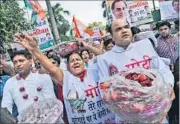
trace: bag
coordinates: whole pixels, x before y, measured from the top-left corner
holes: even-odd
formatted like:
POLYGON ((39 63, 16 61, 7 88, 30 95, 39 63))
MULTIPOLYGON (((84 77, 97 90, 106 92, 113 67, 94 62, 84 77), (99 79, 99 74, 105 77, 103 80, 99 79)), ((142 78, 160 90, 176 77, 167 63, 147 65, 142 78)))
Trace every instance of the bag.
POLYGON ((25 110, 23 112, 20 116, 18 120, 20 121, 17 123, 64 123, 62 119, 63 107, 63 105, 61 101, 56 99, 46 99, 44 100, 43 100, 36 102, 31 105, 25 110))
POLYGON ((154 123, 158 122, 161 117, 167 112, 168 112, 171 106, 171 102, 170 97, 168 92, 170 85, 166 84, 161 75, 155 70, 148 70, 141 68, 138 68, 131 70, 117 74, 104 81, 104 82, 100 84, 100 88, 103 96, 103 99, 107 105, 110 110, 118 115, 122 120, 123 121, 129 123, 154 123))

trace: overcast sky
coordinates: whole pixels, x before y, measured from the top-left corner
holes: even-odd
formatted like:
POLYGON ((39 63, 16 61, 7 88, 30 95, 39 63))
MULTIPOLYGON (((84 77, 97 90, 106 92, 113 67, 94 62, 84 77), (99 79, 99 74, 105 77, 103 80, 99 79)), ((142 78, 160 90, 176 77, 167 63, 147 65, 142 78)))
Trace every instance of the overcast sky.
MULTIPOLYGON (((98 22, 100 21, 104 23, 107 21, 103 18, 102 13, 103 13, 103 9, 101 9, 101 2, 103 1, 51 1, 51 4, 52 6, 56 4, 56 3, 60 3, 61 5, 64 9, 69 11, 70 12, 70 16, 66 16, 66 17, 71 23, 72 19, 73 15, 74 15, 80 20, 84 23, 87 24, 91 22, 98 21, 98 22)), ((47 9, 46 5, 44 1, 40 1, 40 3, 44 9, 47 9)), ((24 3, 23 1, 19 1, 20 7, 24 7, 24 3)))
MULTIPOLYGON (((51 1, 52 6, 56 4, 56 3, 60 3, 62 7, 70 12, 70 16, 66 16, 66 19, 69 20, 70 24, 72 21, 72 16, 74 15, 85 24, 87 25, 87 24, 95 21, 100 22, 106 23, 106 19, 104 19, 102 15, 103 15, 103 8, 102 10, 101 5, 102 1, 69 1, 53 0, 55 1, 51 1)), ((39 1, 41 2, 39 2, 46 11, 47 8, 44 0, 39 1)), ((23 1, 19 1, 20 7, 22 8, 24 7, 24 3, 23 1)), ((150 8, 152 8, 153 7, 152 2, 149 2, 150 8)), ((157 6, 159 6, 158 1, 155 1, 157 6)))

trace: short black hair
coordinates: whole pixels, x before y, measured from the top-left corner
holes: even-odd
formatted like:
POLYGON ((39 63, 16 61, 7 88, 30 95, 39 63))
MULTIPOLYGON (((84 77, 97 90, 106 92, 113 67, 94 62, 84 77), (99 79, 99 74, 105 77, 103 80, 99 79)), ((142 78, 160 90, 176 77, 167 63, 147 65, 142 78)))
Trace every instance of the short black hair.
POLYGON ((179 0, 173 0, 172 3, 172 5, 173 7, 175 2, 179 2, 179 0))
POLYGON ((55 55, 51 56, 53 57, 49 57, 49 59, 53 59, 54 60, 60 65, 61 60, 59 59, 61 58, 55 55))
POLYGON ((14 51, 11 56, 11 60, 13 60, 15 56, 20 55, 22 55, 26 57, 24 58, 31 59, 32 59, 32 57, 28 50, 24 49, 26 50, 22 50, 14 51))
POLYGON ((105 41, 104 40, 104 44, 105 48, 111 43, 115 45, 114 41, 112 40, 114 39, 110 39, 105 41))
POLYGON ((47 55, 51 52, 53 52, 52 48, 51 50, 47 51, 46 50, 47 55))
POLYGON ((132 12, 132 10, 129 10, 129 12, 132 12))
POLYGON ((179 27, 179 19, 178 19, 174 21, 175 25, 178 25, 179 27))
POLYGON ((169 23, 170 22, 165 21, 157 23, 157 29, 159 30, 160 27, 165 26, 169 26, 167 27, 171 28, 171 24, 169 23))
POLYGON ((140 33, 142 31, 137 27, 133 26, 132 28, 131 26, 131 29, 133 36, 136 34, 140 33))
POLYGON ((161 35, 158 33, 154 36, 157 38, 161 35))
POLYGON ((46 33, 46 37, 48 35, 50 35, 50 33, 46 33))
POLYGON ((71 52, 64 57, 67 59, 67 63, 69 63, 69 60, 72 54, 78 54, 81 58, 83 60, 82 56, 80 55, 79 51, 73 51, 71 52))
POLYGON ((111 9, 114 10, 115 6, 116 3, 121 1, 124 2, 124 3, 127 8, 127 5, 125 1, 123 0, 114 0, 112 4, 111 9))
POLYGON ((82 54, 84 51, 88 51, 87 52, 90 56, 90 53, 88 49, 83 49, 80 51, 80 55, 82 58, 82 54))

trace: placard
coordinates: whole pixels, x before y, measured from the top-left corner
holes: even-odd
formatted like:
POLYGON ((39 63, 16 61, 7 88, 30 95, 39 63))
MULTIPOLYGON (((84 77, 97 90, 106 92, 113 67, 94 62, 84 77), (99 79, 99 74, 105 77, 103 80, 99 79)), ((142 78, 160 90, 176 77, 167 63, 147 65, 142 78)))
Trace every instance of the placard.
POLYGON ((177 0, 169 0, 163 1, 165 0, 160 0, 159 7, 160 5, 161 20, 175 19, 178 18, 179 14, 179 1, 177 0))

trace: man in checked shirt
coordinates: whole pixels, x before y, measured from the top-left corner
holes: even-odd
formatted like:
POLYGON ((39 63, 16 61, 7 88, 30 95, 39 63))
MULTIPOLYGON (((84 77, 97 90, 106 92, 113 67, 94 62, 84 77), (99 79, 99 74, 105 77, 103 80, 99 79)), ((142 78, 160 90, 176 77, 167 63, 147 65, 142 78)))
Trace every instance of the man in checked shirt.
POLYGON ((158 40, 158 45, 156 49, 157 52, 160 57, 162 57, 170 59, 170 67, 173 72, 173 66, 174 68, 173 64, 174 65, 177 59, 179 54, 178 50, 179 42, 178 37, 173 35, 172 33, 171 35, 171 24, 169 22, 163 21, 165 22, 160 22, 157 26, 158 30, 160 35, 157 40, 158 40))

